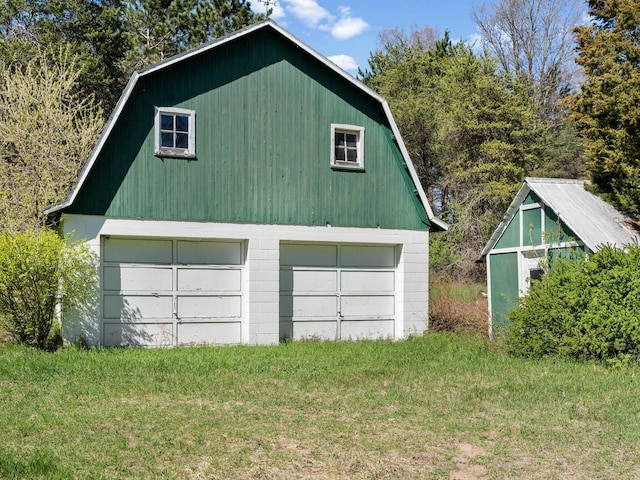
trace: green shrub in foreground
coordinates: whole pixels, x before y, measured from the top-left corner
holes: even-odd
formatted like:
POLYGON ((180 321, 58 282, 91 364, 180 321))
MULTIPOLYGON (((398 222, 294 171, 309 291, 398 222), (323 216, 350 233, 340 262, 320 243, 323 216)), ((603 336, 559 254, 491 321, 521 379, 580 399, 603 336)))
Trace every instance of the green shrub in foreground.
POLYGON ((625 251, 608 246, 586 259, 555 259, 541 281, 532 284, 528 295, 521 299, 518 306, 509 315, 509 326, 505 338, 506 347, 513 354, 529 356, 562 355, 574 358, 606 359, 629 355, 640 357, 640 247, 632 244, 625 251))
POLYGON ((42 229, 15 233, 4 231, 0 232, 0 324, 17 342, 43 349, 49 348, 49 338, 55 317, 57 303, 64 308, 80 308, 87 303, 95 284, 95 270, 93 257, 87 246, 79 242, 72 243, 51 230, 42 229))

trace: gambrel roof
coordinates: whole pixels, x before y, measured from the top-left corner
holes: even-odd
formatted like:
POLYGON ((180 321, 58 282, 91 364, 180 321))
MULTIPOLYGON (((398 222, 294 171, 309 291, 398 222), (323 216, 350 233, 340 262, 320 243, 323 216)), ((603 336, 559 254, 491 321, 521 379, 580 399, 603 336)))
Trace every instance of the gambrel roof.
POLYGON ((481 257, 485 257, 496 244, 515 215, 520 205, 530 192, 534 192, 546 206, 550 208, 564 224, 572 230, 578 238, 590 251, 595 252, 599 246, 608 244, 619 248, 640 240, 640 232, 635 228, 633 222, 604 200, 585 189, 587 181, 570 179, 526 178, 507 211, 501 222, 482 251, 481 257))
POLYGON ((448 228, 447 224, 434 215, 415 169, 387 103, 382 97, 320 54, 283 29, 272 20, 267 19, 215 40, 200 47, 193 49, 133 74, 103 131, 85 166, 80 173, 77 183, 67 199, 59 204, 49 208, 46 213, 50 215, 64 210, 73 204, 101 153, 117 122, 128 103, 137 85, 142 79, 186 61, 204 53, 218 48, 232 41, 249 35, 260 30, 268 29, 279 34, 308 55, 328 68, 334 73, 379 104, 383 111, 400 151, 413 184, 413 188, 426 215, 434 230, 444 230, 448 228))

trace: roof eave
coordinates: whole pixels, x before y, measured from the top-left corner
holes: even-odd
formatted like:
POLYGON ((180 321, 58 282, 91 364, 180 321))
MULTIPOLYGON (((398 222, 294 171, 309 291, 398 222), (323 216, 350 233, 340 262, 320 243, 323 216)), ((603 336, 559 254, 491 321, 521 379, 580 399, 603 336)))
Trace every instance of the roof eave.
POLYGON ((107 122, 106 122, 98 141, 91 152, 87 161, 81 170, 73 190, 65 200, 46 209, 44 214, 49 216, 66 208, 72 205, 79 191, 87 177, 112 130, 118 118, 130 96, 140 75, 139 72, 134 72, 130 79, 107 122))
POLYGON ((492 234, 489 240, 483 249, 478 260, 481 261, 485 258, 497 243, 511 221, 519 210, 519 206, 531 190, 531 189, 526 180, 519 189, 498 226, 492 234))

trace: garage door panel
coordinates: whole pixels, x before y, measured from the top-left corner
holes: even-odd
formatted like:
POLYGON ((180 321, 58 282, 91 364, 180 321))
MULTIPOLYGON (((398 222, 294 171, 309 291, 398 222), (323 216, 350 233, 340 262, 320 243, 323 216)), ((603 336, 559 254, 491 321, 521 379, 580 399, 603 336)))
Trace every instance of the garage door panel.
POLYGON ((345 320, 341 322, 341 339, 379 339, 394 338, 394 324, 393 320, 380 320, 358 321, 349 321, 345 320))
POLYGON ((170 323, 138 323, 134 324, 126 323, 105 323, 103 327, 104 337, 103 344, 106 346, 143 346, 152 347, 171 346, 173 343, 173 325, 170 323))
POLYGON ((243 289, 244 243, 240 240, 206 240, 198 241, 192 240, 102 237, 102 317, 104 345, 130 345, 153 346, 206 343, 240 343, 243 289))
POLYGON ((172 291, 173 275, 171 267, 137 267, 115 266, 105 266, 103 269, 103 289, 106 291, 120 291, 129 290, 155 292, 168 291, 172 291))
POLYGON ((286 336, 295 340, 315 339, 320 340, 336 340, 336 321, 294 321, 290 323, 291 329, 291 335, 286 336))
POLYGON ((224 242, 202 241, 185 241, 177 241, 177 263, 193 265, 199 264, 220 265, 242 265, 242 242, 224 242))
POLYGON ((391 246, 343 246, 340 250, 340 265, 343 267, 362 267, 393 268, 396 266, 395 253, 395 247, 391 246))
POLYGON ((341 290, 348 292, 393 293, 395 289, 395 275, 393 271, 341 271, 341 290))
POLYGON ((363 316, 392 317, 394 314, 394 309, 395 305, 394 296, 390 295, 387 296, 379 295, 353 296, 341 295, 341 307, 340 309, 342 316, 363 316))
POLYGON ((173 259, 172 241, 168 240, 131 239, 109 238, 105 238, 104 242, 103 261, 107 262, 128 263, 144 263, 171 264, 173 259))
POLYGON ((345 338, 385 338, 394 336, 396 281, 396 247, 392 245, 339 245, 283 244, 281 248, 280 298, 281 338, 321 338, 326 339, 345 338))
POLYGON ((178 290, 183 291, 241 291, 242 286, 241 271, 238 269, 226 269, 228 270, 216 269, 178 268, 177 277, 178 290))
POLYGON ((172 296, 168 295, 149 296, 139 295, 112 295, 108 294, 103 296, 103 306, 104 318, 109 319, 121 319, 131 321, 150 318, 172 318, 173 314, 173 303, 172 296))
POLYGON ((184 323, 178 324, 177 330, 178 344, 183 345, 213 344, 237 344, 241 343, 241 326, 240 322, 207 322, 205 323, 184 323))
POLYGON ((241 296, 179 296, 177 300, 178 304, 178 318, 241 318, 241 296))
POLYGON ((280 271, 280 287, 281 291, 286 292, 296 291, 303 292, 335 292, 337 289, 337 275, 335 270, 329 271, 286 269, 280 271))
POLYGON ((280 256, 280 261, 282 266, 298 266, 302 267, 309 266, 319 266, 332 267, 337 265, 337 246, 333 245, 285 245, 281 245, 280 256))
POLYGON ((317 295, 291 296, 283 295, 280 299, 280 311, 284 316, 303 317, 337 317, 337 300, 335 295, 326 295, 328 296, 317 295))

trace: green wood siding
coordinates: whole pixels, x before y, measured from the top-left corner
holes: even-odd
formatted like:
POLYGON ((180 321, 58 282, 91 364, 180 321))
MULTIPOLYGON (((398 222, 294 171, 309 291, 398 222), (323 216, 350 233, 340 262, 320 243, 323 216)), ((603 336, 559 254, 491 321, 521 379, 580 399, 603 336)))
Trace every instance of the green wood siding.
POLYGON ((546 243, 556 243, 567 242, 577 240, 577 237, 571 229, 566 226, 550 208, 545 207, 545 235, 546 243))
POLYGON ((540 198, 533 192, 529 192, 529 193, 522 203, 525 205, 535 204, 536 203, 540 203, 540 198))
POLYGON ((518 286, 518 268, 517 253, 506 253, 502 254, 489 254, 490 269, 491 307, 493 328, 495 333, 500 333, 500 329, 504 327, 507 323, 506 315, 515 305, 519 295, 518 286))
POLYGON ((520 213, 518 210, 510 222, 494 248, 504 248, 517 247, 521 246, 520 233, 520 213))
POLYGON ((376 101, 274 31, 262 29, 150 75, 141 77, 69 212, 118 217, 200 221, 425 229, 429 224, 381 106, 376 101), (186 108, 196 110, 196 160, 160 158, 154 155, 153 106, 186 108), (358 125, 365 127, 364 172, 331 170, 330 165, 331 123, 358 125))
POLYGON ((536 209, 526 210, 522 211, 523 219, 523 245, 538 245, 542 244, 542 222, 541 209, 537 208, 536 209))

